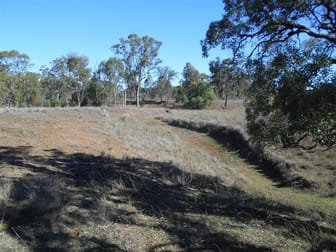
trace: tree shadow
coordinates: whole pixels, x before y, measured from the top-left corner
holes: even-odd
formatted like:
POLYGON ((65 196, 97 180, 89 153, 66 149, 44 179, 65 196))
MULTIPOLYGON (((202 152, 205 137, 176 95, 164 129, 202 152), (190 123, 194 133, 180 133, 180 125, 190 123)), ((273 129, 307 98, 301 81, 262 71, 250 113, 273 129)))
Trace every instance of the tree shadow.
MULTIPOLYGON (((71 251, 75 245, 85 251, 124 251, 128 249, 119 244, 110 242, 106 237, 76 233, 76 227, 91 222, 99 224, 109 222, 140 226, 150 225, 136 220, 136 214, 129 210, 106 205, 103 210, 99 202, 102 196, 115 205, 120 203, 131 204, 136 210, 148 216, 166 220, 150 227, 163 231, 170 236, 171 244, 176 245, 185 251, 271 251, 273 248, 258 246, 245 242, 224 229, 218 232, 203 218, 196 216, 216 216, 228 218, 233 222, 248 225, 252 222, 258 221, 271 226, 283 228, 290 236, 294 233, 298 237, 309 239, 314 248, 321 244, 313 239, 320 236, 320 228, 313 222, 303 220, 295 216, 293 208, 263 199, 253 197, 235 188, 226 187, 219 178, 185 172, 170 163, 131 158, 119 159, 111 157, 90 155, 82 153, 68 154, 56 149, 46 150, 47 156, 30 156, 30 146, 21 146, 16 148, 0 147, 0 165, 8 165, 14 169, 24 169, 31 173, 23 177, 13 178, 12 202, 6 207, 4 219, 8 228, 8 233, 19 238, 32 251, 71 251)), ((167 244, 151 246, 148 251, 156 251, 164 248, 167 244)))
POLYGON ((269 157, 262 150, 258 150, 251 145, 247 138, 239 129, 211 124, 206 123, 188 122, 190 121, 156 118, 158 119, 170 125, 170 126, 188 129, 194 131, 208 134, 212 138, 217 142, 225 147, 230 151, 236 152, 239 157, 254 166, 256 170, 272 181, 275 186, 279 187, 294 186, 300 189, 310 188, 314 188, 314 183, 299 175, 290 173, 288 167, 291 164, 284 161, 269 157))

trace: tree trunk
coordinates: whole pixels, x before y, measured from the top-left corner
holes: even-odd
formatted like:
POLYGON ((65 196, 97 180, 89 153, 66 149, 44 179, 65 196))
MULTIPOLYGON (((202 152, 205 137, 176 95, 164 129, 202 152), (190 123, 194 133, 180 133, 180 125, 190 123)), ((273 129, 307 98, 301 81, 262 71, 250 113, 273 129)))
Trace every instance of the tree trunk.
POLYGON ((117 105, 117 87, 115 87, 114 90, 114 95, 113 93, 114 97, 114 105, 117 105))
POLYGON ((126 107, 127 103, 127 93, 126 88, 123 94, 123 107, 126 107))
POLYGON ((225 107, 227 107, 228 95, 228 93, 226 93, 225 96, 225 107))
POLYGON ((77 99, 78 107, 81 107, 81 97, 80 93, 77 92, 77 99))
POLYGON ((139 107, 140 105, 139 100, 140 102, 140 85, 137 85, 136 88, 136 106, 139 107))

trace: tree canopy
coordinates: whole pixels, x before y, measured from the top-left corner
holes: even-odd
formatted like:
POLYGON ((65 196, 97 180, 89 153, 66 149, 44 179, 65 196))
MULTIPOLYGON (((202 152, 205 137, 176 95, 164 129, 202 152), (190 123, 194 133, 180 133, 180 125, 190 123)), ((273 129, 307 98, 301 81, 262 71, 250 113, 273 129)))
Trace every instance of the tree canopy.
POLYGON ((202 44, 203 55, 207 56, 209 49, 220 46, 224 49, 232 49, 234 56, 243 54, 245 49, 251 55, 257 52, 260 54, 265 53, 275 45, 284 43, 292 39, 304 40, 309 39, 318 39, 325 53, 328 52, 331 61, 335 64, 336 60, 334 53, 336 42, 336 2, 332 0, 314 0, 310 1, 302 0, 292 1, 272 0, 268 1, 260 0, 223 0, 224 6, 224 14, 222 19, 211 23, 202 44))
POLYGON ((334 66, 336 62, 336 2, 331 0, 293 1, 273 0, 269 1, 257 0, 223 0, 224 6, 224 13, 222 19, 211 23, 202 44, 203 55, 207 56, 209 50, 220 45, 222 49, 232 49, 233 60, 240 60, 248 73, 252 84, 249 89, 247 103, 247 116, 248 130, 252 138, 257 144, 268 142, 281 142, 284 147, 296 146, 308 136, 316 144, 331 146, 336 145, 336 75, 334 66))
POLYGON ((103 99, 105 105, 116 104, 118 91, 122 88, 123 81, 125 74, 123 63, 119 58, 114 57, 110 57, 107 61, 103 61, 99 64, 98 69, 96 72, 96 76, 97 76, 102 85, 103 99))
POLYGON ((155 86, 153 90, 155 95, 157 95, 160 99, 162 103, 165 99, 166 101, 171 97, 173 90, 172 84, 171 82, 177 75, 177 73, 169 67, 165 66, 167 67, 158 67, 157 72, 158 77, 156 82, 154 86, 155 86))
POLYGON ((162 44, 163 43, 153 38, 148 36, 139 37, 137 34, 130 34, 127 39, 123 38, 120 39, 120 43, 116 44, 111 47, 112 51, 117 55, 121 57, 122 62, 123 62, 126 75, 126 81, 129 86, 134 86, 136 93, 136 103, 139 107, 139 98, 140 88, 147 80, 151 78, 151 74, 154 69, 162 62, 158 57, 159 49, 162 44))
POLYGON ((212 86, 210 86, 208 81, 209 77, 205 74, 199 73, 190 63, 186 63, 183 72, 183 76, 182 85, 179 87, 177 95, 177 100, 182 102, 185 107, 195 109, 202 109, 208 106, 216 97, 214 92, 212 86))
POLYGON ((15 50, 5 51, 0 52, 0 100, 8 106, 31 105, 35 105, 36 101, 35 97, 39 84, 38 78, 38 74, 32 73, 28 71, 31 66, 30 59, 28 55, 19 52, 15 50))
POLYGON ((251 72, 252 84, 248 92, 247 110, 248 128, 254 140, 259 143, 276 142, 281 142, 284 147, 298 146, 307 136, 311 136, 314 142, 322 145, 333 146, 336 141, 336 86, 335 77, 332 78, 328 73, 331 70, 325 62, 324 58, 319 57, 315 58, 311 55, 312 51, 286 47, 284 52, 280 52, 269 62, 265 63, 258 61, 251 62, 251 72))
POLYGON ((210 84, 214 87, 217 97, 225 100, 225 108, 228 102, 228 98, 234 99, 236 98, 241 99, 242 95, 247 87, 248 81, 243 71, 237 63, 231 59, 227 59, 221 60, 217 57, 216 60, 211 61, 209 64, 209 69, 211 73, 210 80, 210 84))
POLYGON ((42 71, 43 75, 42 82, 44 83, 44 87, 47 91, 47 97, 50 98, 54 105, 61 105, 63 106, 70 103, 73 95, 78 106, 81 106, 86 94, 87 88, 91 75, 91 70, 88 66, 89 61, 87 57, 78 55, 73 53, 71 53, 66 56, 63 56, 54 60, 53 60, 51 68, 43 68, 42 71))

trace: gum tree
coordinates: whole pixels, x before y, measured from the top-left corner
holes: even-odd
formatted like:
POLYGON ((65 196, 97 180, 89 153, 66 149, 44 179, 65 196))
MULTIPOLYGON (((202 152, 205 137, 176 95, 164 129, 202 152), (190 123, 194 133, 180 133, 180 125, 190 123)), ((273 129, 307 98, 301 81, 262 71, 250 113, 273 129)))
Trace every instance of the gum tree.
POLYGON ((35 105, 36 96, 40 91, 38 83, 38 75, 28 71, 31 66, 29 56, 25 54, 19 52, 15 50, 5 51, 0 52, 0 94, 3 101, 8 106, 20 106, 35 105))
POLYGON ((335 64, 336 62, 334 51, 336 44, 336 2, 332 0, 314 0, 310 1, 302 0, 293 1, 287 0, 272 0, 268 1, 258 0, 254 1, 250 0, 223 0, 224 6, 224 14, 221 20, 215 21, 210 24, 205 38, 202 42, 203 55, 207 56, 208 51, 212 48, 219 46, 224 49, 231 49, 236 57, 240 55, 245 51, 248 51, 250 56, 258 52, 260 56, 272 49, 274 45, 280 45, 292 39, 301 39, 301 41, 308 39, 317 39, 323 42, 321 45, 324 52, 328 52, 330 61, 335 64))
POLYGON ((285 0, 257 1, 245 0, 223 0, 224 6, 224 13, 221 19, 210 24, 205 38, 201 43, 204 57, 208 55, 208 51, 215 47, 231 50, 234 60, 240 59, 249 73, 249 77, 252 81, 248 94, 247 111, 248 129, 253 138, 259 142, 264 141, 281 142, 284 147, 297 146, 304 139, 309 136, 314 143, 331 147, 336 144, 336 80, 335 75, 336 53, 336 2, 331 0, 293 1, 285 0))
POLYGON ((155 94, 159 96, 162 104, 165 98, 166 102, 172 95, 173 88, 171 83, 173 79, 177 76, 176 72, 170 68, 166 66, 167 67, 159 67, 158 70, 158 78, 155 84, 154 91, 155 89, 155 94))
POLYGON ((103 91, 102 89, 105 104, 106 106, 109 102, 111 104, 113 99, 113 103, 116 104, 117 100, 117 94, 119 89, 121 89, 123 80, 125 75, 123 64, 123 63, 120 59, 115 57, 111 57, 106 61, 102 61, 99 65, 96 74, 98 76, 99 80, 102 85, 103 91))
POLYGON ((87 90, 87 86, 90 79, 91 74, 91 70, 88 66, 89 62, 88 58, 84 56, 80 56, 75 54, 71 54, 66 57, 66 75, 68 78, 68 80, 71 84, 71 88, 74 92, 76 97, 78 107, 80 107, 82 102, 85 97, 87 90))
POLYGON ((231 59, 227 59, 221 60, 218 58, 209 63, 209 69, 211 73, 210 80, 210 84, 214 87, 217 97, 224 99, 225 103, 224 103, 227 108, 228 98, 231 97, 240 98, 241 94, 245 91, 248 82, 243 72, 240 68, 238 64, 231 59))
POLYGON ((151 79, 151 75, 153 71, 157 68, 161 61, 158 57, 159 50, 162 43, 158 41, 151 37, 147 36, 140 37, 136 34, 130 34, 127 39, 121 38, 119 43, 112 46, 111 49, 116 55, 120 57, 124 65, 125 73, 125 79, 128 87, 134 87, 136 94, 136 105, 139 106, 140 94, 140 88, 145 84, 146 80, 151 79))
POLYGON ((47 97, 52 100, 55 105, 63 105, 68 104, 70 99, 73 94, 76 100, 77 105, 80 107, 82 102, 85 97, 87 90, 87 86, 89 82, 91 75, 91 70, 88 66, 89 61, 87 57, 78 55, 73 53, 66 56, 61 57, 54 60, 50 69, 45 67, 42 71, 42 80, 44 88, 46 89, 47 97))

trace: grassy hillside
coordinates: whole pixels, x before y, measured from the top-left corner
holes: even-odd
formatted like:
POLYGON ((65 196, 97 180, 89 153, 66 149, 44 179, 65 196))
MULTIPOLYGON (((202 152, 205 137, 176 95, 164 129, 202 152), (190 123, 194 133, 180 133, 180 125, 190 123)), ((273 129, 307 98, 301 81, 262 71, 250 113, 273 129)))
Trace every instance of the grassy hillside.
MULTIPOLYGON (((72 251, 252 251, 295 251, 335 249, 336 245, 336 199, 330 196, 330 186, 325 187, 319 186, 309 191, 282 186, 254 165, 243 158, 236 152, 206 134, 169 125, 158 118, 186 120, 197 123, 210 123, 220 126, 229 126, 238 129, 244 134, 245 124, 242 103, 232 103, 228 109, 197 111, 154 109, 104 109, 96 108, 38 109, 1 109, 0 114, 0 204, 2 216, 0 228, 0 251, 42 251, 49 250, 72 251)), ((321 163, 320 167, 322 180, 333 181, 331 174, 335 177, 335 168, 321 163)), ((309 171, 302 168, 301 172, 306 175, 309 171)))
MULTIPOLYGON (((269 175, 274 177, 282 177, 281 179, 283 184, 300 188, 305 188, 323 195, 332 196, 336 195, 336 149, 327 149, 323 147, 307 150, 300 148, 283 148, 279 146, 268 146, 263 154, 259 153, 255 153, 258 159, 261 157, 267 161, 262 164, 260 168, 269 175)), ((242 158, 249 159, 253 162, 253 157, 251 157, 250 143, 248 141, 249 137, 246 132, 245 110, 242 102, 238 101, 230 101, 228 106, 225 110, 221 109, 220 103, 216 105, 214 110, 193 111, 181 110, 175 110, 170 113, 161 113, 158 117, 169 124, 201 132, 205 132, 222 144, 241 154, 242 158)))

